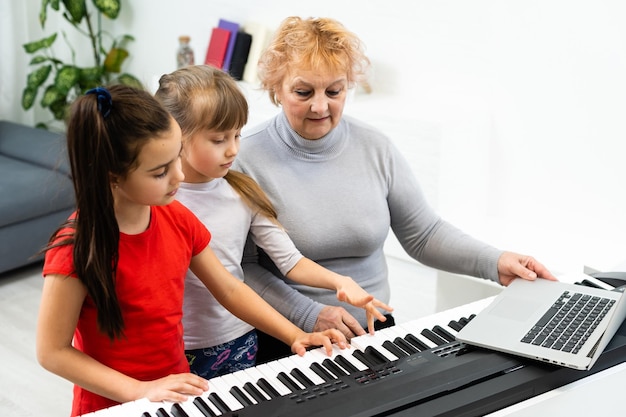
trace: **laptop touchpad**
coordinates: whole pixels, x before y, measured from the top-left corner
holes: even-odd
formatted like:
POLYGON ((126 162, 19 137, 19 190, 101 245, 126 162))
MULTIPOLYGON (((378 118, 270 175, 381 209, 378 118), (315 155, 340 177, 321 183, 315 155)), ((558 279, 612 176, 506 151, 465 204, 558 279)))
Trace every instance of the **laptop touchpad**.
POLYGON ((498 303, 491 309, 490 314, 494 315, 500 318, 505 318, 522 322, 528 320, 540 306, 542 304, 525 299, 514 297, 502 297, 498 303))

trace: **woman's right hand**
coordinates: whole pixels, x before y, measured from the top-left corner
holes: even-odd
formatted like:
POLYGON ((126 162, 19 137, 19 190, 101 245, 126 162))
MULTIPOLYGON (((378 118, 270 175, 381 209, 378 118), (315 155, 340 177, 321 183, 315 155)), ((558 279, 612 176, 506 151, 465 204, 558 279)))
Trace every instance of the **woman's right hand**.
POLYGON ((186 401, 188 396, 198 396, 209 390, 209 385, 207 380, 201 377, 191 373, 183 373, 179 374, 173 374, 156 380, 148 381, 139 381, 138 392, 137 398, 147 398, 148 400, 156 402, 161 401, 182 402, 186 401))

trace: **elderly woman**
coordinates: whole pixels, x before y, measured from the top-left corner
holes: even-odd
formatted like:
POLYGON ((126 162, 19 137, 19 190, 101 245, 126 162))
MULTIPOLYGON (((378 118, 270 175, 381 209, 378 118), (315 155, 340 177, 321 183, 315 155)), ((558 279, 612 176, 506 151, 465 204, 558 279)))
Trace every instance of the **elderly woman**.
MULTIPOLYGON (((423 264, 443 270, 485 278, 507 286, 515 277, 556 279, 543 265, 529 256, 500 250, 471 237, 440 218, 428 204, 405 159, 384 134, 362 122, 342 115, 348 91, 362 79, 369 65, 360 39, 334 19, 290 17, 283 21, 259 62, 261 84, 274 104, 282 107, 282 112, 243 138, 236 168, 254 178, 268 194, 278 213, 278 218, 302 253, 330 270, 352 277, 368 292, 387 304, 390 296, 387 266, 383 247, 390 228, 409 255, 423 264)), ((348 337, 364 334, 365 314, 357 309, 340 307, 331 291, 302 286, 285 279, 259 251, 257 257, 251 251, 244 266, 245 280, 273 306, 305 331, 336 327, 348 337)), ((268 360, 290 351, 262 337, 259 341, 259 361, 268 360)), ((394 322, 389 315, 385 325, 394 322)))

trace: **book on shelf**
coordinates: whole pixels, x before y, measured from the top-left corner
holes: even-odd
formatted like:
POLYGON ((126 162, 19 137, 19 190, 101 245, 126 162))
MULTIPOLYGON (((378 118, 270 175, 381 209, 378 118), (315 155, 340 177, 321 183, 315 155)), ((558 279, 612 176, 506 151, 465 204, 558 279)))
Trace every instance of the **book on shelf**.
POLYGON ((212 30, 210 39, 205 59, 205 64, 213 66, 222 70, 228 46, 229 39, 231 35, 230 31, 226 29, 218 27, 214 27, 212 30))
POLYGON ((230 21, 223 19, 219 19, 218 23, 218 27, 229 31, 230 33, 228 43, 223 62, 222 69, 227 72, 230 68, 237 35, 239 30, 240 25, 238 23, 230 21))
POLYGON ((230 66, 228 70, 229 74, 236 80, 242 80, 246 64, 248 59, 253 36, 243 31, 239 31, 236 35, 236 39, 234 47, 230 66))
POLYGON ((247 33, 251 35, 252 39, 250 47, 248 59, 244 69, 243 78, 246 81, 252 84, 258 84, 259 80, 257 74, 258 59, 270 40, 270 35, 271 33, 267 26, 257 22, 248 22, 243 26, 243 30, 247 33))

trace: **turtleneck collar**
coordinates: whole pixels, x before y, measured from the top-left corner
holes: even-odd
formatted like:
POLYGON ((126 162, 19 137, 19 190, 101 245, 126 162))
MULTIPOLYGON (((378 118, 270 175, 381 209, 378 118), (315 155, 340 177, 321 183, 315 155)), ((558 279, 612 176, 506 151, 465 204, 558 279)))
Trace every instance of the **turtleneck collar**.
POLYGON ((305 139, 292 129, 284 112, 280 112, 275 118, 271 127, 275 135, 282 143, 287 148, 288 152, 300 159, 311 161, 316 161, 332 159, 341 153, 347 145, 348 131, 348 124, 342 119, 338 125, 322 138, 314 140, 305 139))

